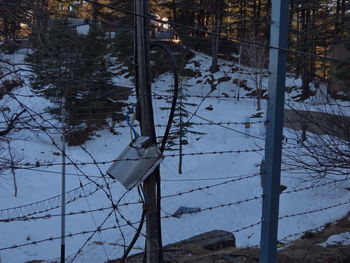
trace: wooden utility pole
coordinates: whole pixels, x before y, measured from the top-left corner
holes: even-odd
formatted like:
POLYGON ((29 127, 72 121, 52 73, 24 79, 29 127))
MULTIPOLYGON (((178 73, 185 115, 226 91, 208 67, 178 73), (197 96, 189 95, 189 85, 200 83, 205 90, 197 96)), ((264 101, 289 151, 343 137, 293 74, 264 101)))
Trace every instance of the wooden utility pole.
MULTIPOLYGON (((154 126, 154 122, 152 104, 151 89, 149 75, 149 56, 148 29, 147 20, 144 15, 147 13, 147 0, 135 0, 135 8, 136 16, 135 21, 136 25, 135 36, 135 41, 136 47, 135 52, 136 85, 138 97, 138 103, 140 112, 141 130, 141 135, 150 137, 153 143, 156 143, 156 136, 154 126)), ((160 250, 159 246, 161 237, 160 236, 157 211, 157 179, 159 179, 159 167, 144 181, 144 187, 146 206, 146 234, 147 238, 146 243, 146 263, 158 263, 160 260, 160 250)))
POLYGON ((66 93, 65 91, 62 100, 62 133, 62 148, 61 152, 62 156, 62 175, 61 192, 62 196, 61 197, 61 261, 59 262, 64 263, 65 261, 65 232, 66 220, 65 216, 66 210, 66 194, 65 196, 66 188, 66 134, 66 102, 66 93))

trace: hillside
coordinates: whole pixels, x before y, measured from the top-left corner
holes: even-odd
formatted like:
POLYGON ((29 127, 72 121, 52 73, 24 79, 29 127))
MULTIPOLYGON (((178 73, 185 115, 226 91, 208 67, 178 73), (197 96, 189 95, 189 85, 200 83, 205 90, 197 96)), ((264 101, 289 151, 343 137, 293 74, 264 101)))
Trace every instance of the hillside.
MULTIPOLYGON (((266 100, 262 100, 262 110, 256 111, 256 99, 250 95, 254 87, 251 77, 251 69, 246 67, 240 70, 234 61, 219 60, 220 71, 214 74, 209 71, 211 57, 197 51, 186 67, 188 75, 180 80, 186 102, 185 109, 189 116, 185 119, 192 122, 183 147, 183 174, 178 173, 179 153, 175 150, 166 151, 161 166, 162 188, 163 245, 171 244, 208 231, 220 229, 234 234, 237 248, 255 247, 260 242, 261 196, 260 164, 263 156, 266 100), (194 208, 191 213, 184 213, 177 217, 172 216, 181 207, 194 208), (252 127, 244 128, 248 118, 252 127), (240 84, 240 99, 237 101, 237 92, 240 84)), ((33 125, 40 123, 48 129, 18 129, 11 136, 10 147, 20 160, 15 170, 18 187, 18 197, 13 197, 12 170, 7 170, 1 178, 0 230, 1 234, 0 257, 2 263, 25 262, 36 260, 43 262, 58 262, 60 243, 61 145, 60 122, 52 117, 46 110, 50 102, 34 93, 27 84, 15 91, 16 99, 5 97, 5 106, 14 111, 25 105, 35 117, 26 115, 33 125)), ((90 139, 80 146, 67 146, 67 234, 66 245, 68 260, 75 258, 75 262, 103 262, 120 257, 132 238, 141 216, 142 204, 137 190, 126 191, 119 183, 104 176, 107 169, 124 148, 129 144, 131 132, 126 121, 114 124, 115 132, 111 133, 108 126, 93 133, 90 139)), ((344 217, 350 209, 350 192, 346 189, 350 186, 348 181, 338 181, 339 177, 314 179, 313 175, 283 166, 282 184, 288 187, 281 195, 279 239, 287 241, 299 238, 305 231, 318 228, 344 217)), ((157 78, 152 85, 155 96, 153 100, 158 135, 162 136, 167 118, 169 103, 166 97, 170 95, 172 75, 165 72, 157 78)), ((316 95, 303 104, 293 98, 300 93, 301 80, 290 76, 287 79, 287 90, 286 99, 290 107, 312 111, 320 111, 319 100, 316 95)), ((124 103, 136 103, 132 82, 122 65, 118 66, 112 82, 116 85, 130 88, 132 93, 124 103)), ((293 130, 285 128, 284 150, 302 148, 293 130)), ((144 233, 136 243, 132 255, 144 249, 144 233)), ((350 116, 349 102, 332 100, 331 103, 344 106, 345 115, 350 116)), ((26 51, 7 56, 13 61, 22 62, 26 51)), ((263 86, 267 89, 267 74, 263 79, 263 86)), ((326 237, 321 235, 317 242, 324 242, 326 237)), ((256 250, 251 249, 252 257, 256 258, 256 250)), ((197 262, 190 257, 183 262, 197 262)), ((289 254, 287 246, 281 253, 289 254)), ((314 239, 309 248, 314 249, 314 239)), ((129 114, 125 106, 124 115, 129 114)))

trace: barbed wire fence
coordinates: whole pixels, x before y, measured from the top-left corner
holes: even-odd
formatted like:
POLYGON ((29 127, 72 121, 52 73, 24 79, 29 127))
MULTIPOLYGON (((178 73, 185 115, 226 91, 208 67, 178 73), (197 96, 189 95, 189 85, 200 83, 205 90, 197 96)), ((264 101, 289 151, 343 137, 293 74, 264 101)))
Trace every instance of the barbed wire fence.
MULTIPOLYGON (((86 216, 91 213, 100 212, 109 212, 102 223, 92 229, 65 235, 68 239, 88 235, 84 243, 73 256, 72 261, 82 252, 84 248, 91 240, 95 234, 111 230, 118 230, 123 237, 123 244, 112 244, 125 250, 127 247, 123 229, 130 227, 135 230, 140 221, 130 222, 119 208, 137 205, 142 207, 143 201, 122 202, 123 197, 128 193, 117 194, 120 198, 116 199, 111 188, 115 182, 106 177, 102 166, 119 161, 132 160, 137 161, 141 159, 115 159, 98 161, 95 153, 88 151, 86 147, 80 146, 78 147, 90 157, 91 161, 77 161, 69 158, 68 166, 72 166, 79 172, 72 175, 84 178, 88 183, 83 184, 80 180, 80 186, 65 193, 67 197, 66 204, 70 204, 87 197, 92 197, 101 190, 109 201, 110 205, 84 210, 77 210, 69 212, 65 216, 86 216), (99 171, 93 175, 86 174, 81 167, 90 165, 99 171), (108 226, 103 226, 113 214, 115 218, 115 224, 108 226)), ((60 194, 50 198, 24 205, 0 210, 0 223, 7 224, 12 222, 48 220, 54 217, 63 216, 59 213, 50 213, 54 210, 60 208, 60 194)), ((21 118, 22 126, 16 127, 14 131, 29 130, 37 130, 49 138, 55 149, 62 154, 62 150, 53 136, 62 134, 61 130, 52 122, 54 118, 44 117, 49 112, 35 112, 17 98, 24 97, 33 97, 37 95, 27 95, 12 93, 12 97, 28 115, 21 118), (27 124, 28 119, 35 124, 27 124)), ((209 126, 220 127, 261 141, 265 138, 248 134, 238 129, 234 129, 228 126, 244 126, 247 122, 215 122, 204 116, 198 115, 198 111, 205 100, 222 99, 234 101, 235 96, 211 96, 208 92, 208 96, 186 95, 188 97, 202 99, 196 109, 188 112, 192 118, 198 118, 202 122, 196 122, 192 125, 201 126, 209 126)), ((189 195, 196 192, 206 191, 214 188, 258 178, 261 173, 254 173, 249 175, 234 176, 230 179, 223 182, 192 188, 188 190, 162 196, 162 199, 170 199, 189 195)), ((248 203, 261 201, 261 194, 241 200, 237 200, 213 205, 198 209, 196 213, 202 216, 205 212, 234 207, 239 207, 248 203)), ((255 148, 194 152, 184 152, 182 156, 209 156, 254 153, 258 153, 264 150, 260 147, 255 148)), ((319 213, 339 207, 349 208, 350 200, 331 205, 279 216, 279 220, 294 217, 301 217, 306 215, 319 213)), ((288 195, 323 187, 348 182, 348 178, 341 180, 334 180, 309 186, 284 191, 281 196, 288 195)), ((43 162, 39 164, 29 163, 7 167, 32 171, 41 167, 40 172, 49 173, 45 168, 63 165, 59 162, 43 162)), ((55 236, 29 242, 0 247, 0 251, 15 249, 59 240, 62 236, 55 236)), ((334 103, 325 104, 318 102, 297 102, 312 106, 333 106, 347 109, 350 105, 342 105, 334 103)), ((234 234, 259 226, 262 221, 258 221, 230 231, 234 234)), ((297 237, 309 231, 318 231, 322 226, 310 230, 292 234, 279 240, 287 240, 293 237, 297 237)), ((216 34, 202 29, 190 28, 185 25, 169 22, 166 23, 211 34, 216 34)), ((299 149, 305 147, 301 144, 290 146, 286 145, 283 149, 299 149)), ((313 56, 315 55, 293 50, 285 50, 288 52, 297 53, 303 56, 313 56)), ((167 101, 169 97, 154 93, 156 99, 167 101)), ((174 218, 173 214, 169 213, 162 216, 162 220, 168 220, 174 218)), ((177 158, 179 154, 164 154, 164 158, 177 158)), ((264 124, 266 121, 252 121, 249 125, 264 124)), ((117 125, 116 128, 130 128, 130 125, 117 125)), ((119 11, 128 12, 134 16, 139 15, 127 10, 120 9, 119 11)), ((134 247, 136 251, 145 252, 144 248, 134 247)), ((150 16, 146 18, 165 23, 150 16)), ((318 59, 333 60, 333 58, 322 57, 318 59)), ((166 127, 162 124, 157 124, 156 127, 166 127)), ((7 121, 1 121, 0 125, 5 125, 7 121)), ((335 60, 347 63, 349 60, 335 60)), ((253 98, 239 98, 248 101, 253 98)), ((184 216, 193 212, 183 212, 184 216)), ((286 100, 291 103, 295 103, 295 100, 286 100)), ((142 233, 143 237, 147 239, 146 233, 142 233)), ((250 43, 259 46, 263 45, 257 43, 250 43)), ((268 46, 263 46, 264 48, 276 48, 268 46)), ((243 39, 238 42, 248 42, 243 39)), ((112 256, 106 254, 107 259, 112 256)), ((133 125, 134 128, 140 125, 133 125)))

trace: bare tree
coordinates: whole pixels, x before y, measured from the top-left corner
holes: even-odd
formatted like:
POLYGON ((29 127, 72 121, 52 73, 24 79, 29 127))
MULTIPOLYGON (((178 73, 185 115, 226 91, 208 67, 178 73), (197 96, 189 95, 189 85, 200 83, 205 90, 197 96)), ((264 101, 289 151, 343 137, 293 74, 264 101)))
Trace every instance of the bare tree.
POLYGON ((242 54, 244 59, 248 65, 252 68, 249 74, 250 79, 253 81, 255 88, 255 93, 257 101, 257 111, 261 110, 261 101, 263 94, 262 95, 263 85, 263 80, 266 73, 266 68, 268 60, 268 56, 267 49, 258 44, 264 44, 261 39, 253 34, 250 34, 246 42, 242 44, 242 54))
POLYGON ((346 115, 345 111, 346 107, 340 105, 332 104, 319 105, 318 103, 305 104, 298 108, 290 106, 292 109, 285 111, 285 126, 294 131, 294 140, 289 140, 289 144, 296 144, 301 147, 286 147, 285 153, 284 164, 299 173, 303 172, 307 175, 306 180, 317 182, 321 180, 344 180, 350 178, 350 117, 346 115), (309 111, 310 107, 312 107, 312 111, 309 111))
POLYGON ((13 109, 6 106, 8 100, 11 100, 11 96, 13 96, 13 90, 22 86, 24 82, 23 81, 18 73, 20 70, 8 60, 2 57, 0 60, 0 100, 1 104, 0 109, 0 175, 4 173, 4 171, 10 169, 13 177, 14 187, 14 192, 17 197, 17 189, 16 176, 14 167, 20 160, 13 149, 11 147, 11 141, 8 137, 16 128, 23 121, 21 118, 26 111, 25 109, 13 109))
POLYGON ((11 147, 11 141, 8 137, 15 129, 18 124, 20 123, 20 119, 21 115, 25 113, 24 109, 18 112, 11 113, 10 109, 4 108, 0 108, 0 112, 2 116, 1 126, 0 131, 0 176, 6 170, 10 169, 13 177, 14 189, 14 193, 17 197, 17 189, 16 176, 14 167, 20 160, 16 154, 11 147), (7 148, 6 146, 7 143, 7 148))

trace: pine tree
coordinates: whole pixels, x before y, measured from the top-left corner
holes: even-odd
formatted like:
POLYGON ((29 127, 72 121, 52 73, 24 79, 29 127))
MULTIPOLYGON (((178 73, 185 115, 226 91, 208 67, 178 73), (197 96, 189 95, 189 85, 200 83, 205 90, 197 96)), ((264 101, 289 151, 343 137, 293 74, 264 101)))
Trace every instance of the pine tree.
POLYGON ((91 25, 88 35, 79 35, 69 24, 67 20, 57 21, 48 32, 48 43, 29 56, 28 60, 32 63, 32 67, 36 74, 32 77, 32 86, 33 90, 49 99, 54 104, 50 108, 51 113, 58 118, 61 112, 61 101, 63 96, 65 99, 66 111, 68 115, 68 124, 74 127, 82 123, 86 124, 88 130, 94 129, 105 123, 105 119, 110 115, 121 109, 120 105, 114 105, 113 100, 117 100, 118 94, 118 89, 112 85, 112 74, 109 70, 111 66, 111 60, 109 55, 108 44, 103 31, 95 24, 91 25))
MULTIPOLYGON (((171 129, 169 135, 167 143, 167 150, 178 151, 182 145, 188 144, 188 134, 195 134, 200 135, 205 133, 197 131, 193 129, 193 123, 190 119, 192 114, 186 109, 190 106, 196 106, 196 104, 191 103, 187 102, 187 98, 185 94, 188 90, 188 86, 184 77, 180 77, 180 84, 177 102, 175 110, 174 117, 171 129)), ((162 108, 162 110, 169 110, 169 108, 167 107, 162 108)), ((170 94, 174 93, 172 89, 168 91, 170 94)))
POLYGON ((132 26, 123 26, 116 32, 116 36, 112 44, 111 49, 112 55, 116 57, 120 63, 121 63, 127 67, 128 67, 128 71, 129 71, 131 75, 134 71, 134 46, 133 48, 134 42, 134 38, 133 34, 134 34, 132 26))

